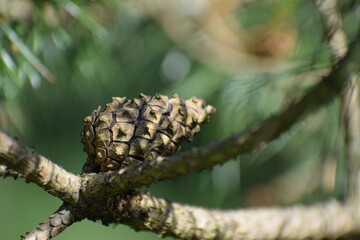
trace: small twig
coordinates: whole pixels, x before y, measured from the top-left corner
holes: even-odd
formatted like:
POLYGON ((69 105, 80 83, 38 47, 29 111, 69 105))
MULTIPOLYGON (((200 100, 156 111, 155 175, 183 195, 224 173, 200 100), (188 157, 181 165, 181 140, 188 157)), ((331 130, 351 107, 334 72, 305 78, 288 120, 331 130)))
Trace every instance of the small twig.
POLYGON ((6 178, 6 177, 10 176, 14 178, 15 179, 16 179, 20 177, 21 178, 22 178, 26 177, 17 172, 11 169, 8 169, 5 165, 1 165, 0 163, 0 177, 6 178))
POLYGON ((360 198, 360 109, 359 100, 360 102, 359 93, 359 83, 360 77, 354 74, 342 97, 342 102, 341 106, 342 114, 342 118, 344 126, 345 134, 345 154, 346 158, 349 177, 348 190, 348 200, 351 201, 358 202, 360 198))
POLYGON ((148 193, 138 193, 127 196, 120 196, 111 217, 117 223, 128 225, 134 229, 139 230, 146 230, 154 232, 162 236, 172 236, 184 239, 202 240, 211 239, 233 240, 280 239, 314 239, 335 238, 340 236, 355 235, 360 234, 360 217, 359 212, 354 210, 351 206, 343 205, 336 201, 330 201, 326 203, 309 206, 296 206, 284 208, 273 208, 251 209, 224 211, 218 210, 212 210, 175 203, 172 203, 166 200, 153 197, 148 193))
POLYGON ((296 103, 291 105, 278 114, 252 126, 242 132, 232 136, 219 143, 200 148, 195 148, 185 153, 170 157, 159 157, 156 159, 139 164, 135 164, 117 172, 112 172, 96 174, 90 174, 84 175, 82 188, 84 194, 95 194, 93 197, 105 195, 116 195, 126 190, 151 184, 155 182, 170 179, 174 179, 192 172, 210 168, 240 154, 244 154, 249 153, 260 146, 269 142, 288 130, 309 113, 319 109, 319 106, 328 102, 333 98, 340 93, 348 81, 348 73, 360 68, 357 58, 360 54, 360 41, 354 43, 352 50, 346 57, 333 68, 332 72, 306 94, 296 103), (96 185, 100 182, 105 183, 102 185, 96 185))
POLYGON ((322 22, 324 26, 324 31, 325 39, 329 47, 333 57, 334 61, 336 62, 343 57, 344 57, 348 49, 346 36, 343 30, 341 19, 341 17, 337 9, 337 0, 314 0, 320 14, 322 22))
MULTIPOLYGON (((360 65, 358 59, 360 52, 360 40, 351 49, 346 57, 333 68, 329 75, 314 87, 301 99, 278 114, 252 126, 242 132, 232 136, 219 143, 205 147, 195 149, 173 157, 160 157, 151 161, 133 165, 118 172, 114 172, 95 174, 84 174, 80 177, 70 173, 30 149, 23 146, 13 139, 0 132, 0 164, 21 174, 28 181, 34 182, 55 196, 75 205, 82 214, 86 214, 87 219, 101 220, 105 223, 124 223, 136 229, 149 230, 162 235, 171 235, 186 239, 301 239, 311 237, 315 239, 353 234, 360 234, 360 219, 359 210, 350 204, 342 205, 337 202, 332 202, 322 205, 306 207, 278 208, 254 210, 224 211, 211 210, 178 204, 155 198, 148 194, 144 193, 126 195, 124 191, 162 180, 179 177, 193 171, 199 171, 223 162, 239 154, 249 153, 260 146, 269 142, 288 130, 301 119, 338 95, 347 83, 349 72, 360 71, 360 65), (80 188, 82 194, 79 202, 79 196, 80 188)), ((34 239, 52 232, 55 235, 72 221, 59 222, 50 218, 35 233, 34 239)))
POLYGON ((0 131, 0 164, 5 166, 18 174, 19 177, 23 177, 29 182, 33 182, 44 189, 51 194, 69 203, 75 203, 79 198, 79 192, 81 184, 81 179, 80 177, 68 172, 59 166, 42 156, 37 154, 33 149, 30 149, 22 145, 16 140, 8 136, 0 131))
MULTIPOLYGON (((341 97, 341 110, 342 122, 344 126, 345 142, 345 149, 346 163, 348 171, 348 200, 356 202, 360 199, 360 121, 359 90, 358 82, 359 77, 354 74, 350 77, 351 73, 349 75, 350 80, 341 97)), ((319 10, 323 23, 325 26, 324 32, 325 30, 326 39, 334 59, 336 61, 344 56, 347 51, 347 40, 342 26, 340 14, 338 12, 335 0, 316 0, 316 4, 319 10)))
POLYGON ((77 219, 72 208, 66 205, 63 205, 53 214, 44 222, 39 225, 38 227, 21 238, 23 240, 48 240, 56 236, 66 229, 69 226, 75 222, 83 219, 77 219))

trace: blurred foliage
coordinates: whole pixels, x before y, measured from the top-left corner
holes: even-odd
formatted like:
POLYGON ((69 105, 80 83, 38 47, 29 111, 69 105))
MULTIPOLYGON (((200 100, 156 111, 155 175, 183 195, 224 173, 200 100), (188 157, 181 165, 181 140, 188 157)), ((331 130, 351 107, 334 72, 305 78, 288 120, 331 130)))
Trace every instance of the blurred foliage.
MULTIPOLYGON (((136 97, 139 93, 152 94, 156 93, 169 94, 176 92, 184 98, 195 96, 204 98, 217 108, 217 112, 192 143, 183 144, 183 149, 220 140, 247 127, 251 124, 274 114, 301 96, 303 92, 318 81, 331 65, 331 58, 324 41, 319 15, 311 0, 288 0, 250 1, 228 0, 205 1, 201 0, 168 1, 152 0, 116 1, 80 1, 0 0, 0 129, 19 138, 23 142, 72 172, 79 173, 86 157, 82 150, 79 134, 82 129, 83 118, 99 105, 109 102, 112 96, 136 97)), ((229 208, 264 205, 287 204, 297 201, 310 202, 322 200, 329 196, 341 197, 345 188, 345 173, 343 165, 343 140, 339 118, 339 102, 335 102, 307 118, 277 140, 246 156, 242 156, 212 170, 195 173, 177 180, 160 183, 145 189, 169 200, 208 207, 229 208)), ((10 239, 33 228, 59 206, 60 202, 34 186, 26 185, 21 181, 2 180, 0 184, 0 205, 4 217, 0 220, 2 239, 10 239)), ((152 233, 135 233, 122 225, 112 230, 97 224, 84 221, 67 230, 58 239, 88 238, 114 239, 118 236, 128 239, 159 239, 152 233)), ((360 23, 359 5, 354 1, 343 0, 339 7, 344 16, 344 29, 351 40, 360 23)))

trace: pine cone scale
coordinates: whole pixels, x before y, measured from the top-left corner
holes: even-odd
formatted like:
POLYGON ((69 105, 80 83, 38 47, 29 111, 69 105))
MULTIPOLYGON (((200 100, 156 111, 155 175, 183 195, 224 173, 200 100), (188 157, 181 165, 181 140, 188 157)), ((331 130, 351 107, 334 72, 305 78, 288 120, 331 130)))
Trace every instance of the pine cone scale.
POLYGON ((113 98, 113 102, 106 105, 103 111, 99 108, 84 120, 85 124, 84 129, 81 135, 84 146, 84 151, 89 154, 89 162, 83 171, 104 171, 113 170, 141 161, 152 159, 159 155, 173 155, 180 147, 180 142, 185 141, 191 141, 193 136, 200 130, 200 124, 206 121, 215 110, 212 106, 207 106, 203 99, 192 98, 185 101, 175 94, 172 98, 158 94, 152 97, 141 94, 139 98, 128 100, 125 98, 113 98))

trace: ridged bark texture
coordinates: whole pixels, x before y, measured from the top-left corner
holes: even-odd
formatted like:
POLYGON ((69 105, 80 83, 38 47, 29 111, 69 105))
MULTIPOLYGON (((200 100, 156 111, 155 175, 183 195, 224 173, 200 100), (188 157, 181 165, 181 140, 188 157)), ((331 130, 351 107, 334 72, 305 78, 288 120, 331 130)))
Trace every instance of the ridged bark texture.
POLYGON ((200 124, 206 121, 215 110, 212 106, 206 105, 205 101, 194 97, 185 101, 175 94, 170 99, 166 96, 158 94, 154 96, 147 96, 141 93, 140 98, 128 100, 125 98, 114 97, 112 103, 107 104, 103 110, 99 108, 90 115, 85 118, 85 125, 81 135, 82 143, 85 145, 84 150, 89 156, 87 162, 84 166, 84 172, 101 172, 119 169, 129 165, 135 162, 154 159, 157 155, 166 156, 172 155, 179 150, 181 141, 192 141, 193 135, 200 131, 200 124))
POLYGON ((21 237, 21 240, 49 240, 58 235, 69 226, 73 224, 73 223, 83 219, 77 219, 74 215, 74 213, 71 208, 65 204, 65 205, 62 206, 44 222, 42 223, 36 228, 32 231, 21 237))
POLYGON ((125 224, 136 230, 147 230, 156 233, 162 237, 169 236, 175 237, 186 240, 301 240, 338 239, 339 236, 358 236, 360 230, 359 219, 359 208, 354 205, 343 205, 338 202, 333 200, 322 204, 307 206, 295 206, 279 208, 270 208, 227 210, 208 209, 170 202, 161 198, 157 198, 148 193, 142 192, 138 192, 131 195, 123 195, 118 198, 118 203, 113 211, 111 211, 112 219, 116 219, 118 223, 125 224))

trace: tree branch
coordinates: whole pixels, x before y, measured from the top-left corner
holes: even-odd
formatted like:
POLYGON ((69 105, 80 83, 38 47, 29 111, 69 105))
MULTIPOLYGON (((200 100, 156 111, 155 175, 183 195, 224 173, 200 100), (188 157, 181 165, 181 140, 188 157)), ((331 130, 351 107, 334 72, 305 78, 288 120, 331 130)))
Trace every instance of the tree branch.
POLYGON ((122 195, 117 198, 117 203, 110 217, 117 223, 128 225, 134 229, 139 230, 146 230, 154 232, 162 236, 172 236, 184 239, 202 240, 211 239, 234 240, 251 240, 264 239, 268 240, 277 239, 305 239, 309 238, 313 239, 334 238, 341 236, 360 234, 360 218, 359 209, 355 210, 351 205, 343 205, 336 201, 330 201, 324 204, 319 204, 311 206, 296 206, 284 208, 270 208, 226 211, 212 210, 169 202, 167 200, 155 198, 148 193, 138 193, 126 196, 122 195))
POLYGON ((48 240, 58 235, 69 226, 75 222, 83 219, 76 217, 75 210, 65 204, 64 204, 53 214, 44 222, 39 225, 38 227, 21 238, 23 240, 48 240))
POLYGON ((252 126, 240 133, 234 135, 221 142, 212 144, 208 147, 196 148, 182 154, 170 157, 162 157, 113 172, 94 174, 84 174, 80 177, 67 172, 46 158, 23 146, 13 139, 0 132, 0 174, 4 175, 11 170, 14 175, 24 177, 27 181, 36 183, 50 193, 74 205, 70 207, 64 206, 36 229, 24 237, 24 239, 48 239, 55 236, 72 223, 86 215, 88 219, 101 220, 105 223, 123 223, 139 230, 149 230, 162 235, 170 235, 185 239, 296 239, 311 237, 317 239, 322 238, 360 234, 360 218, 359 209, 350 203, 343 205, 335 201, 320 205, 306 207, 302 206, 287 208, 278 208, 251 210, 228 211, 212 210, 173 203, 153 197, 147 193, 123 193, 128 190, 158 181, 179 177, 193 171, 199 171, 224 162, 237 155, 248 153, 279 136, 308 114, 314 111, 340 93, 348 81, 350 72, 359 71, 360 67, 358 60, 360 53, 359 41, 357 41, 344 58, 336 64, 327 77, 315 86, 301 99, 278 114, 252 126), (79 210, 76 218, 74 213, 75 205, 79 210))
POLYGON ((324 28, 325 39, 329 47, 335 62, 344 57, 348 49, 346 36, 343 30, 342 26, 341 17, 337 9, 337 0, 315 0, 315 3, 319 11, 324 28))
POLYGON ((35 151, 24 146, 19 143, 15 139, 8 136, 0 131, 0 163, 2 166, 6 166, 6 169, 17 174, 17 176, 25 178, 27 182, 32 182, 44 189, 49 193, 69 203, 75 203, 79 198, 79 191, 81 183, 80 177, 70 173, 41 155, 38 155, 35 151))
POLYGON ((6 178, 6 177, 10 176, 14 178, 15 180, 20 177, 23 178, 25 178, 25 176, 11 169, 8 169, 5 165, 1 165, 0 163, 0 177, 6 178))
MULTIPOLYGON (((341 113, 345 134, 345 149, 346 163, 349 175, 348 190, 348 200, 355 202, 360 199, 360 118, 359 91, 358 83, 359 79, 358 74, 354 73, 349 76, 350 80, 341 97, 341 113)), ((343 30, 341 20, 340 14, 338 13, 335 0, 317 0, 315 1, 321 15, 322 20, 325 26, 324 30, 327 37, 326 39, 334 59, 336 61, 344 56, 347 51, 347 43, 346 36, 343 30)))
POLYGON ((195 148, 182 154, 177 155, 170 157, 159 157, 153 160, 138 164, 135 164, 119 171, 96 174, 86 174, 83 179, 82 191, 86 194, 97 196, 114 196, 126 190, 151 184, 155 182, 170 179, 174 179, 194 171, 200 171, 204 169, 210 168, 217 164, 223 163, 229 159, 241 154, 249 153, 260 146, 267 143, 276 138, 289 129, 297 122, 308 114, 316 110, 321 105, 327 103, 341 92, 348 81, 350 72, 359 71, 360 67, 358 60, 358 56, 360 56, 360 41, 357 39, 353 46, 346 56, 336 65, 333 68, 329 75, 314 87, 298 101, 276 115, 251 126, 242 132, 234 135, 216 144, 212 144, 207 147, 195 148), (104 185, 97 185, 100 181, 104 185))
POLYGON ((348 200, 351 201, 358 202, 360 198, 360 131, 360 122, 359 87, 359 83, 360 77, 354 74, 342 97, 342 103, 341 107, 342 113, 342 118, 344 126, 345 134, 345 153, 348 172, 349 176, 348 189, 348 200))

